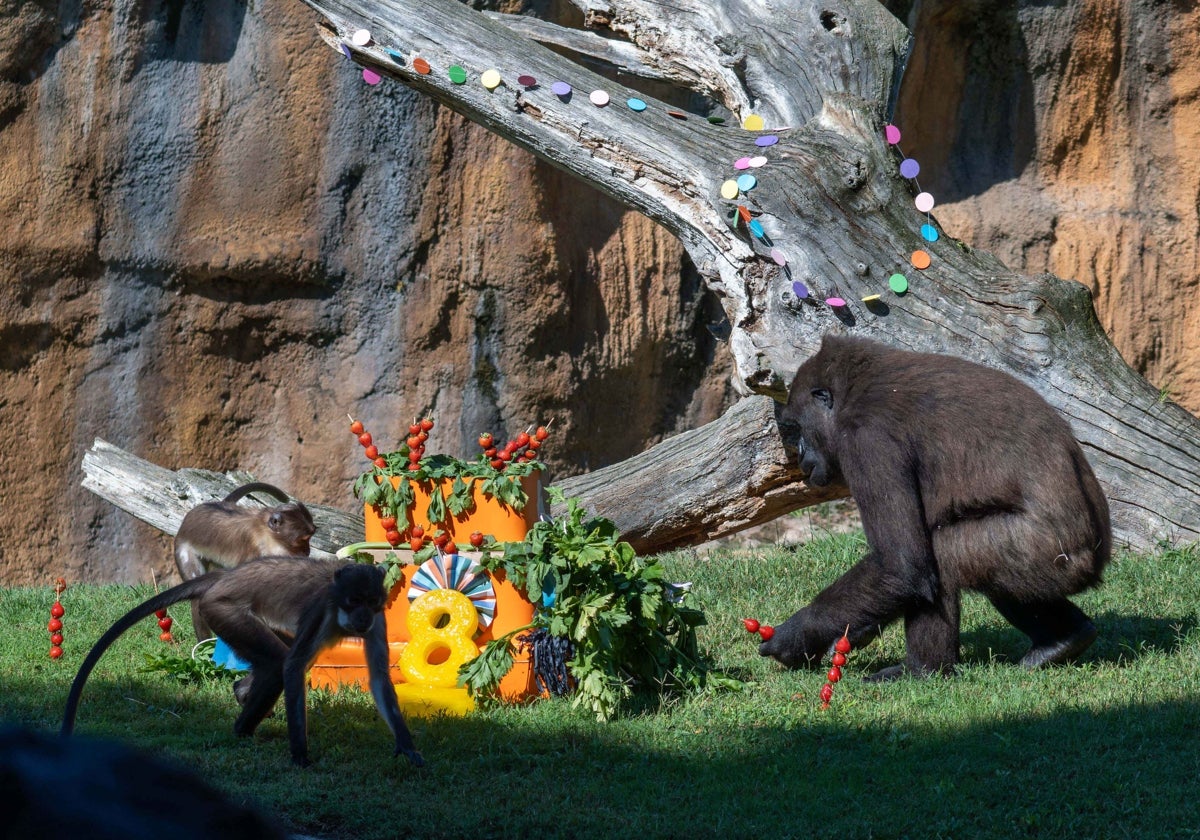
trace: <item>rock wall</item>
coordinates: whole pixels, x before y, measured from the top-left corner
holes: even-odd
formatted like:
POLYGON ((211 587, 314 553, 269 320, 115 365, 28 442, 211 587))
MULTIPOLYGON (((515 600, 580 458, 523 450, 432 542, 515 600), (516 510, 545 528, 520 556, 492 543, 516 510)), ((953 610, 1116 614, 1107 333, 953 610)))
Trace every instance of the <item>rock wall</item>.
POLYGON ((903 132, 903 152, 921 161, 921 185, 940 199, 934 214, 948 232, 978 248, 992 252, 1013 269, 1031 274, 1045 271, 1083 283, 1092 290, 1100 320, 1127 362, 1192 413, 1200 412, 1200 40, 1200 4, 1152 0, 1061 0, 1057 2, 996 2, 989 0, 918 0, 907 12, 907 22, 917 36, 896 117, 903 132))
POLYGON ((416 414, 435 418, 430 450, 473 455, 480 430, 512 435, 532 423, 553 421, 546 459, 557 474, 617 462, 659 438, 716 417, 731 398, 729 359, 707 327, 721 315, 672 236, 399 85, 365 86, 355 68, 319 41, 314 13, 295 0, 190 0, 153 4, 117 0, 109 3, 8 3, 0 20, 0 324, 0 568, 8 584, 87 579, 135 580, 173 575, 168 539, 80 489, 82 456, 98 436, 167 467, 242 468, 315 502, 354 508, 350 484, 366 463, 347 428, 350 411, 391 449, 416 414))
MULTIPOLYGON (((707 328, 722 317, 676 242, 659 228, 398 85, 365 86, 354 68, 319 42, 315 15, 296 0, 166 0, 154 4, 124 0, 0 1, 0 429, 0 572, 6 585, 44 583, 54 578, 127 581, 173 575, 168 539, 80 489, 82 455, 98 436, 168 467, 244 468, 309 500, 352 508, 350 484, 365 462, 346 429, 350 411, 386 443, 398 442, 413 415, 435 417, 431 450, 468 454, 478 431, 507 432, 554 418, 547 460, 558 475, 617 462, 661 438, 712 419, 731 401, 729 356, 707 328)), ((1192 4, 1142 0, 980 3, 899 3, 919 35, 898 115, 908 152, 923 162, 922 180, 940 199, 937 217, 950 232, 1026 271, 1050 270, 1092 285, 1103 318, 1125 356, 1194 411, 1200 408, 1200 332, 1195 315, 1197 212, 1197 17, 1192 4)))

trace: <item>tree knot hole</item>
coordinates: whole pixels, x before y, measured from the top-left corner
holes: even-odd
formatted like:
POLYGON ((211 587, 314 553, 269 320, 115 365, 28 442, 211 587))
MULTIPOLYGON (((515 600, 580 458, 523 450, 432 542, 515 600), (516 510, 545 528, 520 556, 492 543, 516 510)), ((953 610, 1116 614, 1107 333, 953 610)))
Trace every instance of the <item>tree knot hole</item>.
POLYGON ((830 10, 825 10, 820 13, 820 21, 825 30, 839 34, 843 34, 842 29, 845 22, 845 18, 837 12, 830 10))

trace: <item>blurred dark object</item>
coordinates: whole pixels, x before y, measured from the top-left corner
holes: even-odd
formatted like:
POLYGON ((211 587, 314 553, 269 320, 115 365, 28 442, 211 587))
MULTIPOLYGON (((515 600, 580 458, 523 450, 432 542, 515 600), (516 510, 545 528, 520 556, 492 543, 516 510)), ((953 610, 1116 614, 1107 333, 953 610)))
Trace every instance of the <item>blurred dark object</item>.
POLYGON ((169 837, 173 840, 198 840, 205 838, 272 840, 289 836, 275 822, 247 806, 238 804, 191 772, 116 742, 77 737, 63 738, 22 729, 0 729, 0 838, 76 838, 124 840, 137 837, 169 837))

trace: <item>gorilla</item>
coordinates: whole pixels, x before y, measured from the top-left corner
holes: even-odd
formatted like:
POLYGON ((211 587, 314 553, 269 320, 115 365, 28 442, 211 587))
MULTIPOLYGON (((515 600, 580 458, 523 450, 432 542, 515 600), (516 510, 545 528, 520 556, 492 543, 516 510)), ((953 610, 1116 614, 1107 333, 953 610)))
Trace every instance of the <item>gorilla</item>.
POLYGON ((799 368, 778 421, 786 443, 796 445, 801 470, 812 486, 845 485, 858 505, 869 548, 865 557, 774 631, 758 650, 789 667, 818 664, 846 628, 855 647, 868 643, 895 619, 905 620, 906 661, 872 675, 872 680, 953 672, 959 656, 960 590, 981 591, 1006 620, 1030 638, 1031 646, 1020 662, 1030 668, 1069 661, 1085 650, 1098 635, 1094 624, 1066 597, 1098 584, 1111 552, 1111 527, 1106 499, 1068 424, 1033 390, 1008 374, 954 357, 903 351, 869 340, 828 335, 817 353, 799 368))

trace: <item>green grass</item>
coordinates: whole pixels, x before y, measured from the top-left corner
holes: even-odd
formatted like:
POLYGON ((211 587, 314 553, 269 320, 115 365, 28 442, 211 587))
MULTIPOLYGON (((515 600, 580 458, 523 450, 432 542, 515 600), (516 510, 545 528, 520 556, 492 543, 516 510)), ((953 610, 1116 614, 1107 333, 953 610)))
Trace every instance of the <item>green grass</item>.
MULTIPOLYGON (((829 711, 819 710, 820 673, 784 671, 758 657, 740 616, 779 623, 863 553, 862 534, 830 538, 789 550, 671 554, 664 559, 675 580, 693 580, 695 595, 710 617, 700 639, 723 667, 755 682, 742 693, 706 693, 635 711, 607 725, 561 701, 487 710, 465 719, 410 720, 429 767, 419 772, 390 756, 391 737, 362 692, 310 692, 310 749, 315 765, 306 771, 290 766, 282 711, 246 741, 230 733, 235 707, 227 682, 196 686, 138 671, 144 653, 162 650, 153 621, 131 631, 102 659, 86 690, 77 727, 78 735, 119 737, 190 766, 238 799, 258 802, 297 830, 328 838, 638 837, 646 838, 962 838, 967 837, 1176 838, 1200 836, 1200 620, 1200 549, 1118 557, 1100 588, 1076 599, 1102 632, 1080 665, 1030 673, 1006 663, 1024 653, 1024 640, 978 597, 968 597, 963 611, 963 667, 958 678, 865 685, 862 676, 903 657, 899 627, 852 656, 829 711)), ((46 658, 49 589, 0 590, 0 719, 55 731, 70 680, 88 645, 149 588, 77 586, 65 593, 67 655, 57 663, 46 658)), ((191 639, 187 610, 175 608, 178 637, 191 639)))

